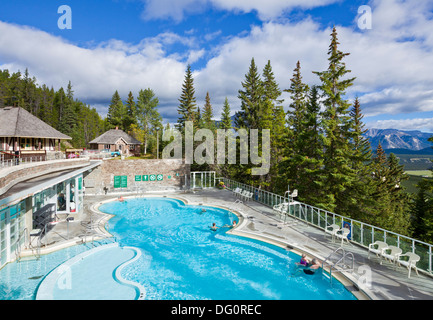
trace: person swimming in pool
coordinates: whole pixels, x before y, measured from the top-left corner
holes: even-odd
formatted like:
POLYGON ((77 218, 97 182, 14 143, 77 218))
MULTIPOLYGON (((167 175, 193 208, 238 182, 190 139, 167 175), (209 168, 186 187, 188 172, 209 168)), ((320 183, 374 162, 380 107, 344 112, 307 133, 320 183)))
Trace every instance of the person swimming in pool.
POLYGON ((222 227, 232 228, 236 227, 237 224, 235 220, 232 222, 232 225, 227 224, 222 227))
POLYGON ((302 254, 302 256, 300 262, 296 263, 297 266, 302 266, 307 267, 309 262, 308 261, 305 254, 302 254))
POLYGON ((317 259, 315 258, 313 258, 311 262, 303 270, 305 274, 311 275, 315 274, 315 273, 320 267, 320 265, 317 259))
POLYGON ((216 225, 216 223, 213 223, 211 227, 210 227, 212 231, 216 231, 218 228, 216 225))

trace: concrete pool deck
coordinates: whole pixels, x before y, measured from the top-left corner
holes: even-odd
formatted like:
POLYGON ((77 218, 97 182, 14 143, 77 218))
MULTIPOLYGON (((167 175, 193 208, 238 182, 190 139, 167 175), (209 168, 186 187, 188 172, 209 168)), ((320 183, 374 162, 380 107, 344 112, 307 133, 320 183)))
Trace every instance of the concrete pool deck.
MULTIPOLYGON (((369 260, 367 249, 352 243, 345 243, 343 247, 346 252, 350 252, 354 257, 354 271, 350 272, 338 273, 338 279, 360 299, 364 299, 362 293, 367 294, 369 298, 376 300, 433 300, 433 278, 420 272, 418 276, 413 270, 409 279, 406 267, 396 267, 388 262, 379 263, 379 259, 372 255, 369 260)), ((271 208, 251 200, 238 205, 233 211, 241 217, 240 222, 236 228, 230 231, 233 234, 252 238, 272 243, 300 253, 304 252, 310 257, 316 257, 322 261, 341 246, 341 241, 332 241, 323 230, 301 221, 290 218, 284 223, 274 214, 271 208)), ((103 228, 108 219, 108 215, 98 213, 95 207, 105 201, 116 199, 120 194, 96 195, 85 195, 85 210, 82 219, 67 223, 63 222, 59 223, 48 234, 48 247, 41 250, 41 254, 63 247, 81 243, 84 236, 89 241, 99 235, 103 236, 108 234, 103 228)), ((128 193, 122 194, 123 198, 153 196, 177 198, 193 205, 206 205, 227 208, 232 207, 236 199, 232 192, 227 190, 209 189, 187 193, 173 192, 136 194, 128 193)))

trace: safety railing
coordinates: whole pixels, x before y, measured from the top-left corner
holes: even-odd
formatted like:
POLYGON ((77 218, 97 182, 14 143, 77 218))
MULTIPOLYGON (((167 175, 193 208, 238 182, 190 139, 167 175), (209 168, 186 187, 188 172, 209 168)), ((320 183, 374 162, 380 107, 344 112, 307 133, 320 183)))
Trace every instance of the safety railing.
MULTIPOLYGON (((399 247, 404 252, 413 252, 420 256, 420 260, 417 264, 417 268, 432 274, 433 270, 433 245, 375 226, 322 209, 297 201, 290 203, 287 214, 290 216, 310 224, 321 229, 325 229, 329 225, 334 224, 350 229, 348 240, 366 248, 372 243, 376 241, 382 241, 390 245, 399 247)), ((228 190, 233 190, 237 188, 255 193, 252 199, 269 207, 285 202, 289 202, 289 198, 226 178, 221 177, 216 179, 217 183, 222 181, 228 190)))

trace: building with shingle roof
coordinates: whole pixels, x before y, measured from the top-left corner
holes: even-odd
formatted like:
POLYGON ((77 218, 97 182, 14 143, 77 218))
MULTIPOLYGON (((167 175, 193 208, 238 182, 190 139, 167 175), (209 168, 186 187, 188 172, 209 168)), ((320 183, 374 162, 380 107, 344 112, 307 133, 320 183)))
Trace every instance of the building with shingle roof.
POLYGON ((45 153, 48 151, 60 151, 60 144, 61 140, 71 140, 72 138, 58 131, 26 110, 20 107, 5 107, 0 109, 0 151, 5 152, 19 152, 21 156, 26 153, 33 154, 45 153))
POLYGON ((112 129, 106 132, 93 140, 89 142, 91 149, 105 150, 114 151, 120 151, 121 153, 126 155, 139 153, 141 142, 117 127, 116 129, 112 129))

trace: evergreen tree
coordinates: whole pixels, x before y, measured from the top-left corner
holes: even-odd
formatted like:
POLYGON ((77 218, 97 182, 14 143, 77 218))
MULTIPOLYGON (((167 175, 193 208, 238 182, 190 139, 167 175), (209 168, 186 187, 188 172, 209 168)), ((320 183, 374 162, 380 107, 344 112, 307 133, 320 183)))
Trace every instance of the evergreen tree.
POLYGON ((371 162, 372 155, 370 143, 364 135, 367 130, 362 122, 363 116, 358 98, 356 98, 352 109, 350 113, 352 125, 351 135, 352 151, 350 155, 351 166, 357 178, 353 180, 352 184, 348 186, 344 192, 346 203, 345 202, 346 211, 350 217, 360 220, 362 220, 368 212, 368 208, 375 207, 370 196, 372 186, 371 171, 372 173, 371 162))
POLYGON ((245 80, 242 84, 243 90, 238 90, 238 97, 241 101, 241 111, 237 112, 235 121, 238 128, 255 129, 260 129, 260 119, 263 100, 263 85, 255 63, 254 58, 252 58, 248 72, 245 76, 245 80))
POLYGON ((150 141, 156 141, 156 131, 162 129, 162 118, 157 109, 159 101, 151 88, 144 90, 140 90, 136 106, 137 112, 137 116, 139 127, 143 130, 144 144, 144 153, 147 154, 148 147, 150 141))
POLYGON ((178 108, 178 113, 180 116, 177 121, 176 127, 184 134, 185 124, 186 121, 193 121, 195 125, 197 122, 197 108, 195 95, 194 82, 190 65, 188 65, 185 76, 184 82, 182 86, 182 93, 179 100, 180 104, 178 108))
POLYGON ((77 116, 75 111, 72 86, 70 81, 67 88, 66 96, 62 97, 64 103, 61 104, 61 109, 59 119, 59 130, 69 136, 73 135, 77 121, 77 116))
POLYGON ((224 102, 223 109, 221 117, 221 121, 219 124, 219 128, 229 130, 227 129, 232 129, 232 121, 230 113, 230 106, 227 97, 226 97, 224 102))
POLYGON ((125 124, 126 130, 129 132, 131 129, 131 125, 133 124, 137 124, 137 109, 132 92, 129 92, 128 97, 126 101, 126 107, 125 124))
POLYGON ((111 102, 109 106, 107 117, 108 122, 111 129, 118 127, 120 129, 127 131, 127 127, 126 129, 125 126, 126 108, 123 103, 121 98, 117 90, 116 90, 112 97, 111 102))
POLYGON ((209 93, 210 92, 207 92, 205 100, 205 104, 203 110, 202 118, 203 122, 203 127, 212 131, 215 132, 216 128, 215 122, 216 121, 212 120, 213 116, 213 108, 211 104, 209 93))
POLYGON ((347 89, 353 84, 354 78, 342 79, 351 70, 347 70, 343 58, 350 54, 341 52, 338 48, 339 43, 338 41, 336 28, 334 26, 331 36, 331 43, 329 47, 328 56, 329 65, 327 70, 322 72, 313 72, 319 76, 321 83, 320 88, 323 93, 325 110, 323 114, 322 122, 324 133, 324 172, 326 177, 322 184, 326 189, 326 198, 323 203, 328 210, 343 214, 345 213, 344 202, 344 192, 356 178, 355 174, 351 167, 350 158, 351 149, 350 140, 350 135, 351 125, 349 111, 350 103, 343 98, 347 89))

